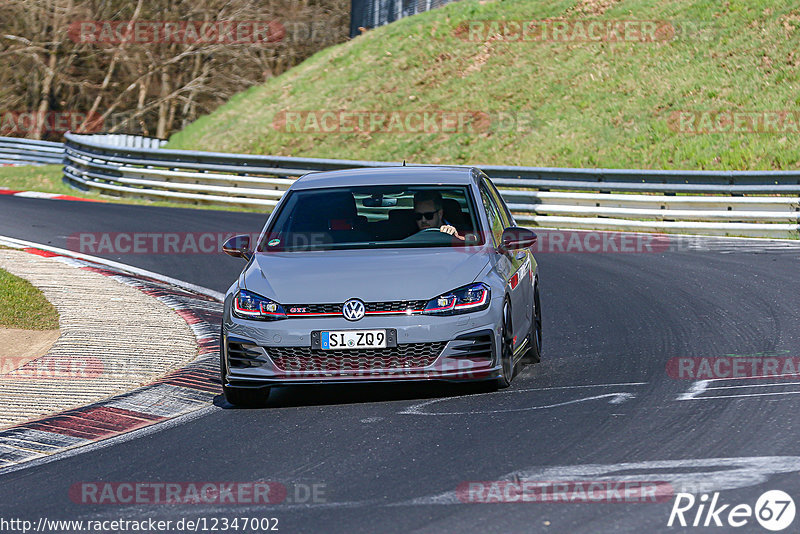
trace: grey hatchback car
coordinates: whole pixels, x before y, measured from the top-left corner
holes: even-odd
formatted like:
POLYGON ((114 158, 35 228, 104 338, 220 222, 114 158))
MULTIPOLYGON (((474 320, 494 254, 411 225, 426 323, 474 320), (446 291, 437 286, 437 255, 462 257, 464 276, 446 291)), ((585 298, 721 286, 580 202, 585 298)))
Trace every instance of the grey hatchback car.
POLYGON ((480 169, 464 167, 402 166, 309 173, 294 182, 270 215, 256 243, 251 244, 249 236, 234 236, 222 248, 227 254, 247 260, 247 265, 225 296, 220 345, 220 369, 225 398, 234 405, 254 405, 266 401, 270 386, 340 382, 427 381, 485 381, 493 387, 508 387, 521 363, 540 361, 542 328, 537 265, 531 250, 537 239, 533 231, 519 227, 490 179, 480 169))

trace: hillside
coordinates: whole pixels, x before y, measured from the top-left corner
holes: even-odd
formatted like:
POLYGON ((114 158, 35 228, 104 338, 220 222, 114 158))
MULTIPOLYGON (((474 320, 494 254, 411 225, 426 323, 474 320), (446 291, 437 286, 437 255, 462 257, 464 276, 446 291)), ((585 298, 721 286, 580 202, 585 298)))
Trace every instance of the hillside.
POLYGON ((800 9, 790 1, 747 0, 654 2, 650 0, 586 0, 553 2, 541 0, 463 0, 437 10, 411 17, 366 33, 346 43, 325 49, 286 73, 238 95, 216 111, 201 118, 171 138, 169 148, 284 155, 425 162, 582 167, 713 169, 800 169, 800 135, 797 118, 800 111, 800 9), (507 21, 531 21, 525 40, 514 39, 517 26, 507 21), (600 20, 612 25, 601 30, 588 24, 600 20))

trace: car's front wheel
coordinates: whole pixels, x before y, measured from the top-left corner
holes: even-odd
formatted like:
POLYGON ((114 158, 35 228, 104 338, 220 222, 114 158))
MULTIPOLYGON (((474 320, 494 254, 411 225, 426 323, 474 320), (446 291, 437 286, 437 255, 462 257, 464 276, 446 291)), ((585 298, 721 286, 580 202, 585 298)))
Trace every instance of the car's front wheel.
POLYGON ((496 379, 496 388, 505 388, 509 386, 514 376, 515 368, 513 354, 513 334, 511 308, 510 301, 505 301, 503 308, 503 318, 500 353, 501 375, 496 379))
POLYGON ((526 363, 539 363, 541 358, 542 344, 542 321, 538 281, 536 278, 534 285, 533 306, 534 304, 533 316, 531 323, 529 341, 530 345, 525 358, 526 363))
POLYGON ((238 388, 227 386, 226 381, 227 372, 222 333, 221 332, 219 345, 220 347, 220 376, 223 394, 227 402, 233 405, 243 407, 260 407, 265 405, 269 396, 270 387, 250 388, 238 388))

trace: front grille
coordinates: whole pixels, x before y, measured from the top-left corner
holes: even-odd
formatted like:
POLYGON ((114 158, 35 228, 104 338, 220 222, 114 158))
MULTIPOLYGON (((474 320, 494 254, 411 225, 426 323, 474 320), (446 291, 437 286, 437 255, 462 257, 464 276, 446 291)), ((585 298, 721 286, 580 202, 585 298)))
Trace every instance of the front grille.
POLYGON ((342 304, 292 304, 284 306, 284 308, 289 315, 300 314, 318 314, 322 313, 335 314, 342 314, 342 304))
POLYGON ((365 307, 367 313, 372 312, 390 312, 403 313, 407 310, 421 310, 425 308, 427 301, 389 301, 383 302, 366 303, 365 307))
POLYGON ((445 347, 446 341, 435 343, 422 343, 402 344, 392 348, 378 349, 328 350, 316 350, 309 347, 291 347, 269 348, 268 354, 278 368, 285 371, 306 372, 362 371, 417 368, 427 367, 433 363, 445 347))
MULTIPOLYGON (((402 301, 369 302, 365 304, 366 313, 393 313, 402 314, 409 310, 419 311, 425 308, 427 301, 421 300, 406 300, 402 301)), ((318 314, 342 315, 342 309, 343 303, 330 303, 326 304, 294 304, 284 305, 284 308, 289 316, 303 317, 318 314)))

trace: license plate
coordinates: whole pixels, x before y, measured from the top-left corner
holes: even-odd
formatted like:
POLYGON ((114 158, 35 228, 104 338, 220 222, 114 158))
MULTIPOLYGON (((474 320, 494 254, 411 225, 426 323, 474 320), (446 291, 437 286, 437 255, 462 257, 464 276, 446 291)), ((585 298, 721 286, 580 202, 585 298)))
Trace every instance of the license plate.
POLYGON ((356 331, 326 331, 320 332, 320 349, 325 350, 360 349, 387 348, 387 334, 385 330, 358 330, 356 331))

